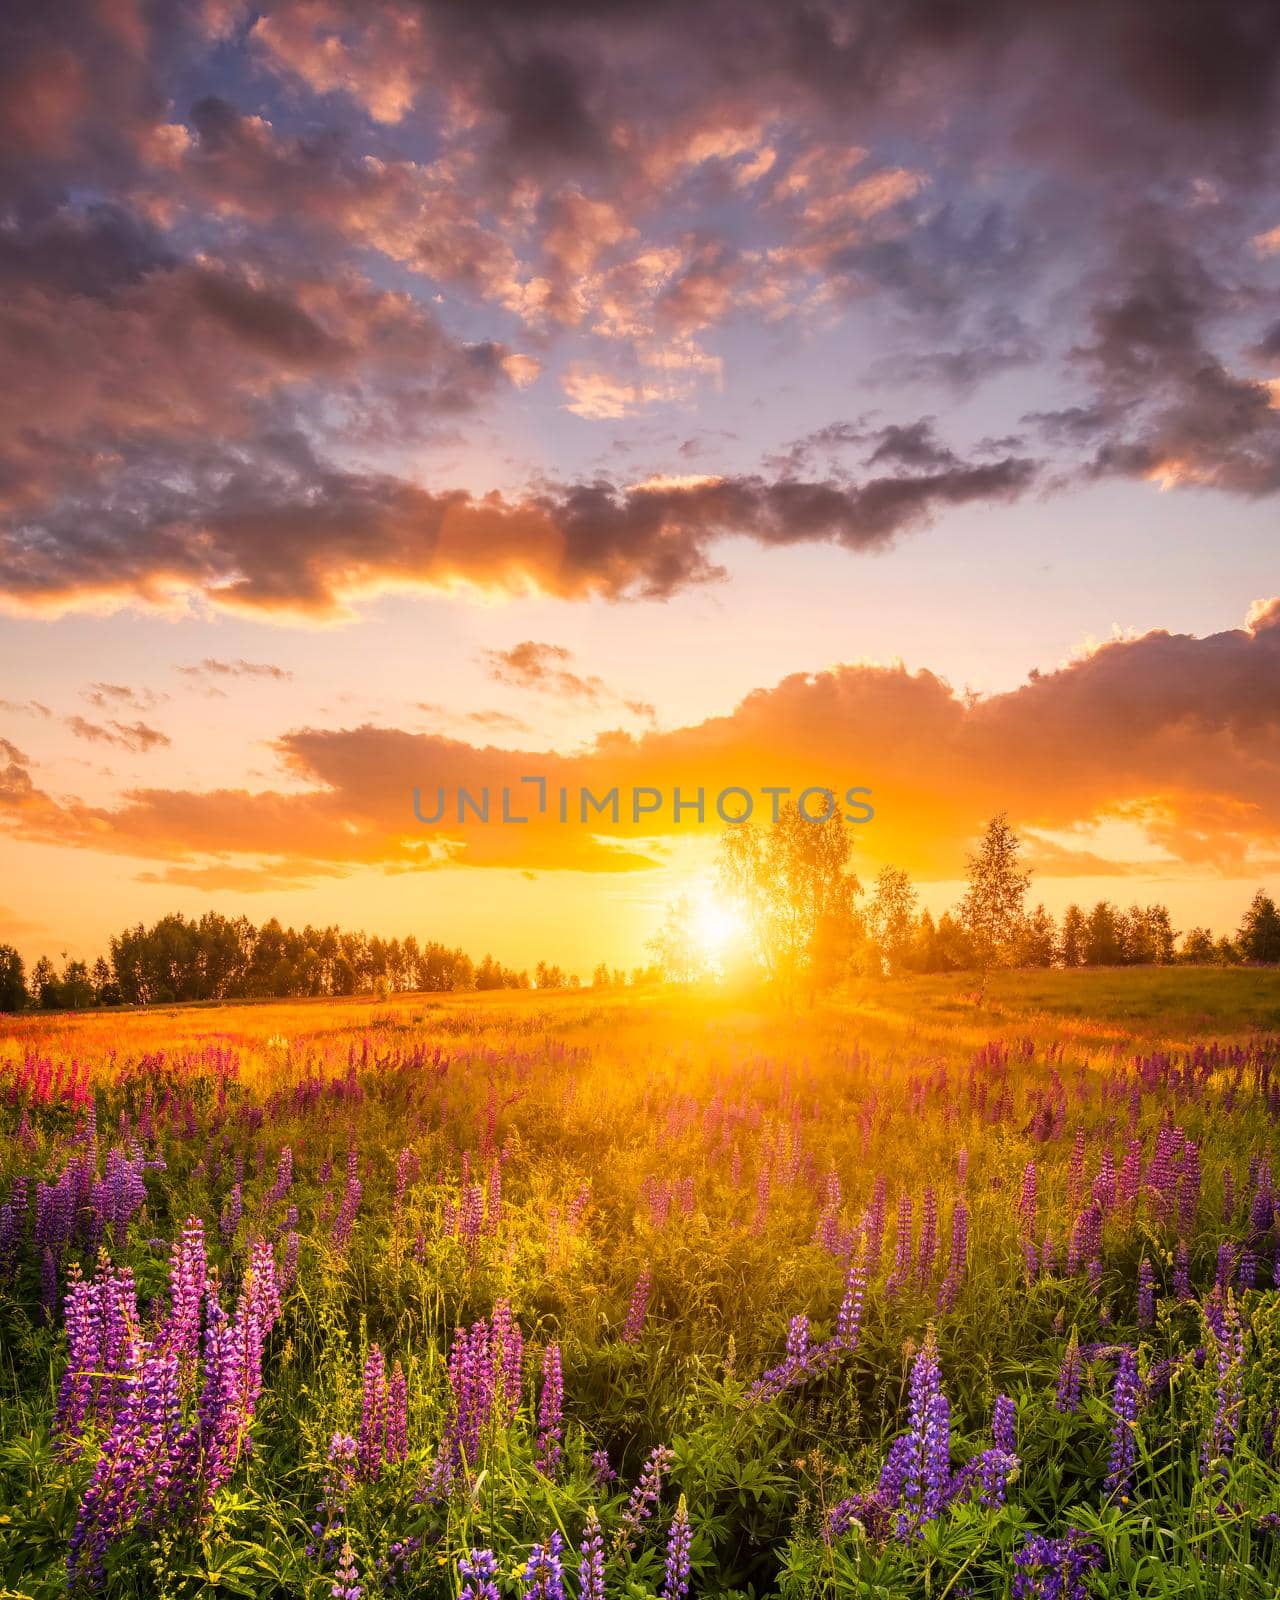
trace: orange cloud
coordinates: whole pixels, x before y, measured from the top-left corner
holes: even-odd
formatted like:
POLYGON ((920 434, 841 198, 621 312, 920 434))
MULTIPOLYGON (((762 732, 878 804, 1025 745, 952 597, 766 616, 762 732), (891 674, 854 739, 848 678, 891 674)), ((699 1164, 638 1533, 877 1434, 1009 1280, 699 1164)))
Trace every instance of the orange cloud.
MULTIPOLYGON (((703 833, 719 831, 715 797, 732 785, 752 791, 760 817, 769 814, 765 786, 872 789, 875 819, 858 832, 868 861, 894 861, 927 880, 957 876, 967 843, 989 814, 1006 807, 1023 828, 1058 835, 1116 818, 1136 822, 1162 857, 1205 872, 1254 870, 1280 851, 1280 600, 1239 629, 1203 638, 1157 632, 1112 642, 1011 692, 970 701, 930 672, 851 664, 792 678, 749 695, 729 714, 676 730, 604 734, 577 755, 521 751, 387 728, 302 729, 281 737, 276 749, 297 789, 286 792, 135 790, 109 808, 56 800, 37 788, 22 752, 0 742, 0 818, 18 838, 97 850, 160 863, 165 881, 199 884, 202 874, 297 879, 370 867, 398 873, 456 864, 601 872, 640 871, 659 862, 676 837, 699 827, 691 810, 677 827, 670 802, 677 786, 686 802, 703 789, 703 833), (491 821, 458 820, 458 788, 477 798, 488 790, 491 821), (660 810, 637 816, 632 791, 652 787, 664 795, 660 810), (582 789, 601 800, 619 789, 616 821, 610 805, 581 812, 582 789), (539 810, 531 777, 546 779, 547 810, 539 810), (560 788, 567 790, 570 824, 557 821, 560 788), (503 788, 510 813, 527 822, 500 824, 503 788), (413 814, 415 789, 423 817, 441 816, 427 827, 413 814)), ((1107 860, 1085 848, 1072 860, 1051 840, 1035 842, 1037 864, 1054 875, 1133 874, 1142 863, 1107 860)))

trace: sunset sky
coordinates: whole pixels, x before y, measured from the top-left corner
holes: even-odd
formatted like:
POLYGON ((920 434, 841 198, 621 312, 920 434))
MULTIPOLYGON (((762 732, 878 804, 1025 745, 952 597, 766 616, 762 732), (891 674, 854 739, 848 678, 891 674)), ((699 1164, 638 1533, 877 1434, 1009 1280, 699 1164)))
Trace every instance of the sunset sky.
POLYGON ((669 896, 707 869, 716 829, 420 828, 412 787, 502 785, 534 771, 574 785, 867 784, 877 808, 856 842, 864 881, 887 861, 908 868, 935 910, 951 901, 975 829, 1004 807, 1026 840, 1040 899, 1166 900, 1177 924, 1232 929, 1255 886, 1280 881, 1280 9, 1268 0, 1109 0, 630 3, 551 0, 62 1, 17 0, 0 31, 0 941, 91 957, 123 923, 206 909, 439 938, 511 963, 636 964, 669 896))

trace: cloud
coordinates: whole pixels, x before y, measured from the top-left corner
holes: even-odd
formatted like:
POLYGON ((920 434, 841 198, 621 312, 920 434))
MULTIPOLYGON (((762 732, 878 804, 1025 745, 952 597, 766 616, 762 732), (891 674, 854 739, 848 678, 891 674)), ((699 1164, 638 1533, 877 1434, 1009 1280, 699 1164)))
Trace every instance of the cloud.
POLYGON ((570 669, 566 664, 574 658, 567 647, 527 640, 505 650, 487 650, 482 657, 491 678, 500 683, 550 693, 562 698, 592 706, 616 703, 634 714, 652 721, 655 716, 654 707, 647 702, 617 694, 597 675, 584 676, 570 669))
POLYGON ((127 725, 117 720, 104 724, 92 723, 77 715, 65 718, 66 725, 76 737, 92 742, 116 745, 135 753, 146 753, 155 748, 169 746, 172 742, 169 736, 139 721, 127 725))
POLYGON ((80 497, 63 499, 56 514, 0 540, 0 601, 19 611, 62 611, 106 604, 160 605, 197 596, 220 608, 267 615, 330 619, 345 615, 356 598, 392 588, 444 589, 464 583, 493 594, 539 590, 564 597, 662 597, 721 575, 710 554, 717 540, 736 534, 770 547, 821 541, 852 551, 881 549, 951 505, 1015 500, 1032 486, 1036 467, 1019 457, 971 464, 956 459, 919 473, 877 473, 858 483, 745 475, 660 481, 623 488, 603 479, 550 487, 518 499, 431 491, 389 476, 338 472, 315 458, 301 437, 279 436, 263 451, 205 452, 200 478, 181 488, 170 471, 156 476, 149 463, 124 476, 119 499, 92 517, 80 497))
POLYGON ((177 669, 185 675, 192 677, 247 677, 259 679, 269 679, 282 682, 292 680, 293 673, 274 664, 249 662, 241 658, 234 661, 227 661, 214 658, 206 658, 198 664, 182 666, 177 669))
MULTIPOLYGON (((1031 834, 1042 871, 1134 875, 1144 864, 1091 852, 1066 860, 1052 838, 1118 819, 1139 827, 1155 853, 1145 870, 1176 863, 1198 872, 1241 875, 1280 855, 1280 600, 1255 609, 1245 627, 1201 638, 1158 631, 1110 642, 1054 672, 1033 673, 1019 689, 978 699, 958 693, 934 673, 859 664, 792 676, 749 695, 729 714, 673 730, 611 731, 574 755, 518 750, 384 727, 294 730, 277 741, 277 752, 294 785, 287 791, 137 789, 109 807, 55 800, 37 786, 25 756, 0 743, 0 818, 18 838, 113 853, 151 862, 161 874, 266 872, 296 879, 373 868, 396 873, 459 864, 538 870, 637 871, 654 865, 676 834, 669 801, 657 817, 589 818, 586 825, 559 826, 555 795, 652 786, 666 793, 705 791, 705 831, 715 831, 714 796, 731 784, 761 793, 765 785, 871 787, 877 816, 858 836, 866 860, 901 864, 921 878, 949 879, 962 872, 965 850, 988 815, 1005 808, 1031 834), (476 796, 487 786, 496 820, 504 786, 523 825, 457 823, 453 810, 459 787, 476 796), (415 788, 429 811, 444 788, 446 816, 438 828, 418 825, 411 806, 415 788), (546 777, 549 812, 539 813, 527 775, 546 777)), ((554 676, 563 657, 544 651, 525 658, 554 676)))

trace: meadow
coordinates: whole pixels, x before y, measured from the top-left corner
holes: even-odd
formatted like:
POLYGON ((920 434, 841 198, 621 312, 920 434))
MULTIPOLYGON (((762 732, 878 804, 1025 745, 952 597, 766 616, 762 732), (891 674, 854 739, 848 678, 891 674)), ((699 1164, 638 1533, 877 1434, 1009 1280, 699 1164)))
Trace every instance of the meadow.
POLYGON ((1279 972, 1174 969, 995 974, 981 1006, 965 977, 882 981, 795 1010, 712 990, 536 992, 26 1015, 0 1032, 0 1595, 375 1597, 917 1597, 954 1600, 1273 1596, 1280 1586, 1279 972))

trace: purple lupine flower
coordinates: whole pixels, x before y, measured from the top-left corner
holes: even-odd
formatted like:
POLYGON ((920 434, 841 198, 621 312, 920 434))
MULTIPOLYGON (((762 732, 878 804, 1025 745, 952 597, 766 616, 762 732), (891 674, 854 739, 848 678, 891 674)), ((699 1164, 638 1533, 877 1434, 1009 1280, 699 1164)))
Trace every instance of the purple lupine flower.
POLYGON ((685 1497, 681 1495, 669 1532, 663 1583, 660 1593, 662 1600, 687 1600, 690 1571, 690 1552, 692 1533, 685 1497))
POLYGON ((605 1600, 604 1573, 604 1552, 603 1537, 595 1507, 591 1505, 588 1509, 580 1550, 581 1560, 579 1571, 579 1600, 605 1600))
POLYGON ((521 1600, 566 1600, 562 1557, 563 1553, 563 1539, 558 1531, 553 1531, 548 1541, 535 1546, 530 1555, 524 1574, 526 1584, 521 1600))
MULTIPOLYGON (((968 1209, 963 1199, 958 1199, 953 1211, 950 1252, 947 1273, 939 1291, 937 1307, 941 1312, 954 1309, 964 1271, 967 1255, 968 1233, 968 1209)), ((1033 1253, 1035 1246, 1030 1246, 1033 1253)))
POLYGON ((1073 1328, 1059 1371, 1056 1388, 1055 1409, 1062 1413, 1074 1414, 1079 1408, 1081 1392, 1082 1372, 1082 1360, 1077 1331, 1073 1328))
POLYGON ((1144 1257, 1140 1263, 1138 1271, 1138 1286, 1137 1309, 1138 1326, 1145 1329, 1153 1325, 1155 1316, 1155 1282, 1154 1271, 1148 1258, 1144 1257))
POLYGON ((1037 1226, 1037 1202, 1038 1180, 1037 1167, 1034 1160, 1029 1160, 1024 1169, 1022 1187, 1017 1210, 1019 1229, 1024 1235, 1034 1237, 1037 1226))
POLYGON ((1194 1141, 1187 1141, 1184 1147, 1181 1173, 1178 1181, 1177 1202, 1178 1225, 1182 1235, 1189 1236, 1193 1233, 1199 1204, 1201 1185, 1201 1171, 1198 1146, 1194 1141))
POLYGON ((490 1549, 472 1549, 468 1556, 459 1558, 458 1564, 459 1574, 464 1581, 458 1600, 500 1600, 500 1593, 495 1581, 498 1571, 497 1558, 490 1549))
POLYGON ((330 1231, 330 1237, 333 1247, 340 1252, 344 1250, 349 1242, 362 1195, 362 1185, 360 1179, 349 1172, 341 1204, 330 1231))
POLYGON ((941 1390, 941 1376, 934 1330, 931 1325, 911 1369, 908 1443, 905 1453, 904 1507, 897 1519, 896 1532, 901 1539, 918 1537, 921 1525, 935 1517, 945 1495, 949 1473, 949 1410, 941 1390))
POLYGON ((837 1317, 836 1340, 844 1350, 853 1351, 859 1342, 866 1282, 866 1264, 864 1247, 859 1244, 847 1273, 844 1293, 837 1317))
POLYGON ((538 1454, 535 1463, 544 1476, 554 1477, 561 1458, 563 1430, 563 1383, 559 1342, 552 1342, 546 1347, 543 1364, 543 1384, 539 1410, 538 1454))
POLYGON ((369 1482, 376 1481, 382 1469, 387 1420, 387 1388, 384 1356, 379 1346, 375 1344, 370 1349, 363 1372, 362 1412, 358 1436, 358 1459, 362 1477, 369 1482))
POLYGON ((607 1450, 603 1449, 597 1449, 591 1452, 590 1463, 593 1482, 599 1488, 604 1488, 617 1479, 617 1474, 611 1466, 607 1450))
POLYGON ((1016 1454, 1016 1405, 1012 1398, 1002 1393, 997 1395, 993 1409, 992 1436, 994 1448, 1011 1456, 1016 1454))
POLYGON ((1211 1425, 1201 1442, 1201 1469, 1207 1474, 1213 1463, 1231 1457, 1238 1432, 1243 1398, 1244 1333, 1234 1296, 1229 1290, 1224 1298, 1217 1288, 1204 1309, 1203 1320, 1213 1347, 1217 1377, 1214 1414, 1211 1425))
POLYGON ((1024 1535, 1024 1548, 1014 1556, 1011 1600, 1087 1600, 1089 1592, 1088 1575, 1102 1567, 1102 1552, 1100 1546, 1078 1529, 1069 1528, 1065 1536, 1056 1538, 1028 1533, 1024 1535))
POLYGON ((918 1287, 923 1288, 932 1276, 937 1245, 937 1201, 932 1187, 926 1187, 923 1198, 921 1230, 916 1267, 916 1282, 918 1287))
POLYGON ((1255 1287, 1258 1265, 1256 1253, 1250 1246, 1246 1245, 1241 1252, 1237 1276, 1237 1285, 1240 1291, 1244 1292, 1255 1287))
POLYGON ((632 1344, 638 1342, 645 1322, 651 1289, 651 1274, 649 1266, 645 1264, 642 1268, 632 1291, 622 1337, 623 1343, 632 1344))
POLYGON ((1136 1463, 1136 1433, 1139 1393, 1137 1359, 1133 1350, 1125 1346, 1121 1351, 1112 1393, 1113 1427, 1105 1488, 1108 1497, 1119 1497, 1122 1503, 1126 1503, 1136 1463))
POLYGON ((910 1276, 913 1227, 913 1211, 911 1196, 904 1191, 899 1200, 896 1228, 894 1268, 885 1285, 886 1298, 893 1299, 910 1276))
POLYGON ((347 1539, 343 1545, 339 1562, 335 1572, 331 1592, 332 1600, 360 1600, 364 1588, 358 1583, 358 1575, 353 1550, 347 1539))
POLYGON ((400 1361, 396 1359, 387 1387, 384 1457, 388 1464, 396 1464, 405 1461, 408 1452, 407 1431, 407 1381, 400 1361))
POLYGON ((631 1549, 641 1527, 653 1513, 660 1496, 663 1477, 674 1460, 674 1453, 666 1445, 656 1445, 650 1452, 621 1517, 619 1535, 621 1544, 627 1549, 631 1549))
POLYGON ((1180 1302, 1191 1298, 1189 1254, 1185 1243, 1179 1241, 1175 1253, 1175 1261, 1173 1279, 1173 1287, 1175 1295, 1180 1302))
POLYGON ((1141 1140, 1135 1138, 1128 1142, 1118 1181, 1118 1197, 1120 1204, 1131 1210, 1136 1204, 1140 1193, 1143 1149, 1141 1140))

